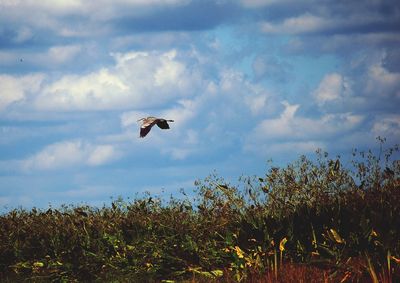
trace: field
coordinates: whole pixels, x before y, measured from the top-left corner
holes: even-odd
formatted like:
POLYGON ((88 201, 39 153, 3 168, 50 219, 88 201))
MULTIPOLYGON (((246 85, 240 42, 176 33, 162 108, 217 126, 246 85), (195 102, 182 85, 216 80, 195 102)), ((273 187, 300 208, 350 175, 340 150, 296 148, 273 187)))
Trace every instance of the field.
POLYGON ((346 162, 339 156, 332 157, 320 150, 312 160, 304 156, 283 168, 271 166, 264 176, 241 177, 235 186, 215 174, 197 182, 195 195, 185 193, 167 200, 148 194, 129 200, 118 199, 101 208, 67 205, 57 208, 23 210, 16 209, 0 215, 0 282, 18 282, 26 280, 30 282, 75 282, 87 281, 110 282, 336 282, 400 282, 400 166, 398 146, 385 149, 383 139, 378 153, 354 151, 350 161, 346 162))

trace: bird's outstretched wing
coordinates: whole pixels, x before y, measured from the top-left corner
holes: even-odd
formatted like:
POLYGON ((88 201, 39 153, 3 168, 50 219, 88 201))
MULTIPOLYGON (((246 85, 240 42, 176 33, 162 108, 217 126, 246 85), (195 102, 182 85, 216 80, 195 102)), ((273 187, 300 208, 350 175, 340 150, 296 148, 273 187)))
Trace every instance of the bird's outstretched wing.
POLYGON ((150 131, 152 126, 144 127, 142 126, 140 129, 140 137, 142 138, 146 136, 150 131))
POLYGON ((154 119, 147 119, 147 122, 146 119, 142 125, 141 124, 140 133, 140 137, 144 137, 148 134, 155 123, 157 121, 154 119))
POLYGON ((163 119, 158 119, 156 122, 157 126, 162 129, 170 129, 169 125, 167 121, 163 119))

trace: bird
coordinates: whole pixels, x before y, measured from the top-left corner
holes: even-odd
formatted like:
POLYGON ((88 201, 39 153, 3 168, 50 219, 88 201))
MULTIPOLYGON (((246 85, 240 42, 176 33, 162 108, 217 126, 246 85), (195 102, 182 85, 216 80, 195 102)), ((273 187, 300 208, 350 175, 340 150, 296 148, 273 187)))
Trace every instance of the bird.
POLYGON ((152 127, 156 124, 159 128, 164 129, 170 129, 168 122, 174 122, 174 120, 168 120, 166 119, 149 116, 149 117, 139 119, 138 122, 142 120, 142 124, 140 128, 140 137, 143 138, 149 133, 152 127))

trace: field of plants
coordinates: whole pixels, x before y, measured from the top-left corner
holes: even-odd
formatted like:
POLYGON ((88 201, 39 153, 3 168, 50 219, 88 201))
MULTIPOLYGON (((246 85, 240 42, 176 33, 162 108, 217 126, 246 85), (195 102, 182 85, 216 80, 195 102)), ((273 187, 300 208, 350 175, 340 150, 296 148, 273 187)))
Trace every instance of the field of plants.
POLYGON ((322 151, 317 151, 315 158, 302 157, 283 168, 270 166, 264 176, 241 177, 236 185, 230 184, 216 174, 196 182, 195 195, 185 193, 167 200, 148 194, 129 200, 116 199, 108 206, 97 208, 84 205, 32 210, 16 209, 0 214, 0 282, 85 282, 89 281, 108 282, 400 282, 400 173, 399 146, 386 148, 382 139, 379 152, 354 150, 348 162, 339 156, 333 157, 322 151))

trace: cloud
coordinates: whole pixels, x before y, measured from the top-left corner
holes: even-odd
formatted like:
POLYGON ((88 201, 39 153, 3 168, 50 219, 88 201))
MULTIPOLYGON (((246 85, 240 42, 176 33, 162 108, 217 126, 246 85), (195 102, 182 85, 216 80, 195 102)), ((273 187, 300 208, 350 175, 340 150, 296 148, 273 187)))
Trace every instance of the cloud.
POLYGON ((263 119, 257 123, 243 143, 243 150, 245 151, 272 158, 284 159, 286 161, 287 156, 311 153, 318 149, 334 148, 340 144, 338 140, 363 131, 362 127, 365 120, 366 116, 349 112, 324 114, 312 118, 298 114, 300 108, 300 104, 291 104, 284 100, 283 104, 284 108, 277 118, 263 119))
MULTIPOLYGON (((95 2, 74 0, 75 1, 16 1, 0 1, 0 23, 8 27, 4 35, 8 40, 12 39, 16 45, 35 40, 44 32, 52 38, 62 37, 71 39, 88 38, 95 38, 116 33, 120 34, 132 34, 132 31, 155 31, 178 30, 202 30, 214 27, 228 19, 234 20, 237 9, 235 4, 225 1, 215 1, 211 0, 203 1, 179 0, 120 0, 116 1, 100 0, 95 2), (29 27, 32 32, 23 34, 19 31, 18 26, 29 27)), ((41 37, 42 41, 49 42, 49 38, 41 37)), ((1 40, 1 28, 0 30, 0 42, 1 40)))
POLYGON ((285 108, 278 118, 272 119, 266 119, 260 122, 255 128, 252 137, 259 141, 278 140, 288 139, 291 140, 314 140, 321 139, 326 140, 333 136, 353 130, 360 125, 364 118, 363 116, 350 113, 330 114, 326 114, 316 119, 308 118, 296 115, 300 105, 292 105, 285 101, 283 103, 285 108))
POLYGON ((44 86, 35 103, 36 108, 42 110, 62 111, 77 110, 104 110, 151 107, 163 104, 174 99, 192 95, 193 89, 198 89, 202 82, 201 75, 193 68, 186 64, 183 60, 179 59, 175 50, 165 52, 138 52, 116 53, 112 55, 115 60, 115 66, 105 67, 85 75, 66 75, 48 85, 44 86))
POLYGON ((80 51, 81 53, 81 46, 79 45, 67 45, 63 46, 54 46, 49 49, 46 57, 53 63, 64 63, 67 61, 72 60, 80 51))
POLYGON ((398 1, 367 1, 362 4, 357 1, 349 1, 338 3, 327 1, 285 1, 281 4, 280 1, 245 0, 241 1, 255 8, 250 11, 260 10, 257 19, 260 31, 268 35, 283 36, 289 36, 286 52, 300 54, 309 54, 314 55, 324 53, 333 53, 348 56, 358 49, 363 50, 377 48, 386 48, 391 47, 395 49, 399 45, 400 19, 397 12, 400 7, 398 1))
POLYGON ((174 121, 174 128, 181 128, 186 127, 190 124, 191 120, 199 116, 200 112, 201 103, 207 103, 199 101, 201 99, 192 99, 194 100, 186 99, 182 99, 177 102, 178 105, 166 110, 162 111, 162 116, 168 119, 173 119, 168 117, 173 117, 174 121))
POLYGON ((21 161, 21 167, 24 171, 45 170, 55 170, 59 169, 85 165, 92 166, 98 166, 106 164, 118 158, 119 154, 115 147, 111 145, 95 145, 82 140, 74 140, 70 141, 66 141, 52 144, 45 147, 44 149, 25 160, 21 161))
POLYGON ((400 139, 400 115, 392 114, 388 114, 384 115, 380 115, 376 117, 374 123, 373 121, 372 130, 372 131, 375 137, 379 136, 387 138, 393 141, 399 141, 400 139))
POLYGON ((246 102, 246 103, 250 109, 251 113, 254 115, 260 114, 261 113, 265 111, 267 104, 268 96, 265 94, 255 96, 247 97, 246 102))
MULTIPOLYGON (((194 157, 201 159, 208 155, 216 156, 231 146, 240 151, 242 137, 248 134, 249 128, 254 127, 254 122, 267 115, 271 115, 275 104, 272 93, 260 85, 253 84, 240 73, 232 69, 218 70, 218 79, 212 80, 203 79, 199 89, 193 88, 195 95, 177 100, 172 105, 168 105, 162 109, 153 109, 151 115, 174 119, 175 123, 171 123, 171 130, 167 132, 155 128, 141 145, 153 148, 164 155, 168 156, 173 160, 189 160, 194 157)), ((150 114, 142 110, 138 111, 125 111, 120 117, 121 125, 127 139, 135 136, 137 143, 137 120, 150 114)), ((199 73, 206 72, 200 68, 199 73)))
POLYGON ((114 146, 110 145, 98 145, 96 146, 90 150, 90 153, 87 160, 87 164, 93 166, 97 166, 102 165, 107 163, 111 160, 114 160, 117 156, 117 152, 114 146))
POLYGON ((39 90, 41 85, 44 78, 43 74, 34 74, 22 76, 0 75, 0 86, 1 84, 0 93, 0 112, 12 104, 23 101, 30 93, 34 93, 39 90))
POLYGON ((390 72, 382 66, 382 61, 379 62, 368 67, 368 79, 365 85, 365 93, 375 96, 388 97, 394 97, 400 100, 400 72, 390 72))
POLYGON ((349 80, 341 75, 337 73, 331 73, 324 76, 317 88, 313 93, 313 95, 319 105, 323 105, 332 101, 338 100, 342 99, 351 93, 350 84, 349 80))
POLYGON ((307 13, 299 16, 286 19, 280 24, 276 24, 268 22, 263 22, 261 25, 261 30, 266 33, 292 34, 313 33, 332 28, 334 27, 335 22, 324 18, 307 13))

